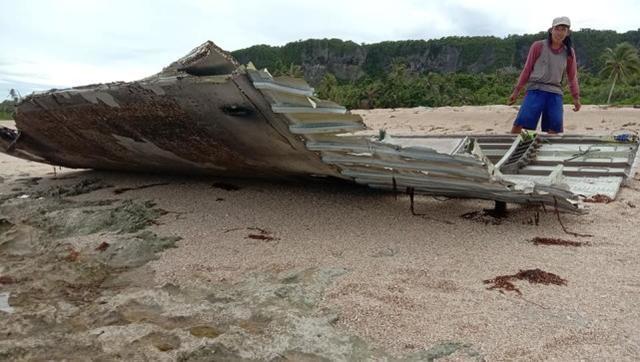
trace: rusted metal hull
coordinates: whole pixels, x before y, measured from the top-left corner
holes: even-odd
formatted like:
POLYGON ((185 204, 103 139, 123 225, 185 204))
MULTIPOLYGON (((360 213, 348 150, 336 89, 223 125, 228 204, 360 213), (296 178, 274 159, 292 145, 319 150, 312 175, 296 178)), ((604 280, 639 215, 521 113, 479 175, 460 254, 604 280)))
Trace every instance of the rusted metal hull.
POLYGON ((232 176, 268 176, 294 174, 333 173, 314 153, 306 150, 304 143, 292 135, 280 132, 270 121, 278 116, 271 113, 266 104, 259 104, 260 97, 248 98, 255 91, 244 73, 220 77, 172 79, 157 80, 152 83, 118 83, 94 87, 50 92, 28 98, 17 107, 16 126, 22 133, 15 147, 32 155, 34 159, 65 167, 139 171, 205 173, 232 176))

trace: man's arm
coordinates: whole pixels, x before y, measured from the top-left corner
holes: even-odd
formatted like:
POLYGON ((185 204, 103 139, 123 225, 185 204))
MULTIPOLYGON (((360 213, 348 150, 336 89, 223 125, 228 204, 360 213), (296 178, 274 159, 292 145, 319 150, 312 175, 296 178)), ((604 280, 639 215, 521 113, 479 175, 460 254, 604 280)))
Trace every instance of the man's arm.
POLYGON ((572 96, 573 100, 574 107, 573 111, 577 111, 581 108, 580 97, 580 91, 577 76, 577 62, 574 48, 572 50, 572 56, 567 58, 567 77, 569 85, 570 92, 572 96))

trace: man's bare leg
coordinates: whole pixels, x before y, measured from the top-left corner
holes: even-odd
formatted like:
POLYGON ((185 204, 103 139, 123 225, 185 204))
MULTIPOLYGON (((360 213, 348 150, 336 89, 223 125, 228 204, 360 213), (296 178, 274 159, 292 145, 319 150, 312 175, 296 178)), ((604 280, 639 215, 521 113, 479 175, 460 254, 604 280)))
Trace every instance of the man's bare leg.
POLYGON ((513 125, 512 130, 511 128, 511 133, 514 134, 520 134, 522 131, 523 127, 518 125, 513 125))

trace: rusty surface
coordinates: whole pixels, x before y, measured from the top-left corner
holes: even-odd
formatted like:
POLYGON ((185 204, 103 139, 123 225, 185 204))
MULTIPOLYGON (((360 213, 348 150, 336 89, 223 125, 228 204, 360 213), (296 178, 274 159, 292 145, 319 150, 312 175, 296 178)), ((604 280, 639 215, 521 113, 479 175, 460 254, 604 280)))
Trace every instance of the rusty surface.
POLYGON ((264 166, 264 172, 269 173, 271 167, 276 174, 281 169, 286 172, 296 172, 278 163, 276 157, 281 156, 290 149, 297 154, 300 150, 293 150, 288 143, 281 141, 264 118, 231 82, 223 84, 191 84, 192 95, 180 94, 180 86, 185 86, 188 81, 184 80, 165 87, 165 95, 158 95, 138 84, 117 84, 102 92, 107 93, 117 100, 117 108, 100 102, 95 104, 87 101, 79 94, 71 94, 67 98, 55 93, 32 97, 18 106, 16 125, 24 135, 47 135, 39 138, 40 144, 28 142, 30 138, 20 139, 30 152, 41 156, 51 163, 67 167, 162 172, 168 171, 216 173, 228 175, 254 173, 257 166, 264 166), (219 104, 205 98, 208 93, 224 93, 226 102, 219 104), (245 113, 238 115, 228 114, 227 107, 245 108, 245 113), (143 146, 138 152, 135 146, 143 146))

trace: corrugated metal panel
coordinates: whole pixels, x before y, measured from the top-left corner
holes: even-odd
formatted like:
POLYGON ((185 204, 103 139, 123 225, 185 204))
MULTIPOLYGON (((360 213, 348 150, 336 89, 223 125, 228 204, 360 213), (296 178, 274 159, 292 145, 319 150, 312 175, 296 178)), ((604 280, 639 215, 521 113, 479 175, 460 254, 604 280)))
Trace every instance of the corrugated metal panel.
POLYGON ((364 129, 361 120, 336 121, 334 114, 350 115, 343 108, 330 103, 323 104, 303 99, 293 90, 283 87, 263 86, 270 82, 280 84, 277 78, 265 77, 265 72, 249 71, 249 75, 260 82, 264 95, 271 104, 273 110, 284 115, 290 123, 291 132, 305 137, 307 149, 319 153, 324 162, 337 168, 344 177, 373 188, 403 190, 407 188, 423 193, 463 197, 481 198, 520 203, 542 202, 575 211, 579 209, 578 195, 591 196, 599 193, 614 198, 622 180, 630 174, 637 150, 637 142, 619 143, 607 138, 570 136, 528 139, 508 135, 502 136, 391 136, 381 140, 370 136, 338 135, 339 132, 364 129))
MULTIPOLYGON (((569 186, 547 178, 536 181, 524 176, 509 178, 503 175, 483 153, 480 145, 487 144, 494 159, 508 157, 501 162, 519 169, 518 161, 524 156, 527 160, 535 153, 533 147, 519 145, 520 140, 510 136, 481 139, 476 143, 467 137, 389 137, 381 140, 368 136, 338 136, 340 132, 365 128, 361 120, 337 121, 332 118, 335 113, 349 115, 347 111, 333 104, 316 102, 311 98, 303 99, 297 90, 281 86, 264 86, 270 82, 280 84, 277 78, 269 78, 262 72, 248 70, 249 76, 259 82, 264 95, 271 104, 274 111, 283 114, 290 123, 289 128, 291 132, 305 137, 308 150, 319 152, 324 162, 338 168, 344 177, 375 188, 401 190, 410 188, 418 192, 452 196, 482 198, 521 203, 542 202, 548 204, 558 204, 565 209, 578 210, 577 195, 569 190, 569 186), (317 140, 318 135, 324 136, 321 142, 317 140), (315 116, 311 122, 309 115, 315 116)), ((530 165, 528 170, 551 173, 556 165, 530 165)), ((551 157, 558 157, 557 151, 547 146, 546 152, 557 152, 551 157)), ((540 162, 555 161, 545 156, 540 162)), ((562 163, 565 159, 557 158, 556 164, 562 163)), ((620 172, 615 167, 608 172, 620 172)), ((592 168, 583 172, 593 172, 592 168)), ((601 191, 596 187, 591 191, 601 191)))

